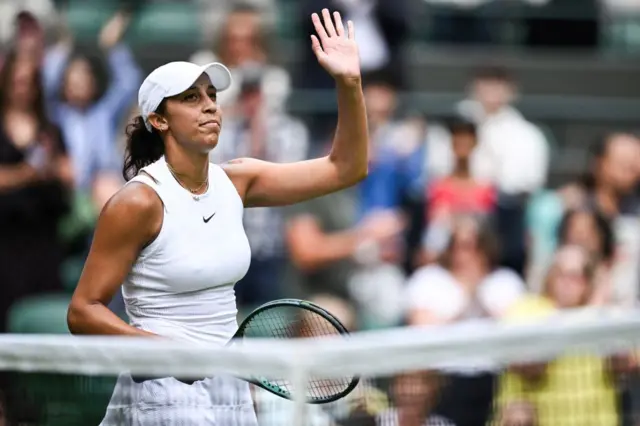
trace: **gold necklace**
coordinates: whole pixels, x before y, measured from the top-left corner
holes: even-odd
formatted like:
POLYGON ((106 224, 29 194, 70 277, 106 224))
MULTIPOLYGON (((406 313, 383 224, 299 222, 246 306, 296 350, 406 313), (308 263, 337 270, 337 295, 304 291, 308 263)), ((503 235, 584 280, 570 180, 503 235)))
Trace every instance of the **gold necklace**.
POLYGON ((181 175, 178 173, 167 163, 167 167, 172 175, 180 185, 191 193, 193 197, 196 201, 200 198, 198 193, 206 186, 206 189, 208 189, 208 180, 209 182, 208 175, 205 180, 201 182, 196 182, 201 184, 197 188, 193 189, 189 188, 179 176, 181 175))

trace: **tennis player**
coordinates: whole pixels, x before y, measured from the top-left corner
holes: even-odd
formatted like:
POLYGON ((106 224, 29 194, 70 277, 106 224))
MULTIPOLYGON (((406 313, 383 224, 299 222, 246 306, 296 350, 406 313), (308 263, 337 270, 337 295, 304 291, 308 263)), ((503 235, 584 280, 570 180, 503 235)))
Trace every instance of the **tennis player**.
MULTIPOLYGON (((208 154, 218 143, 222 122, 222 113, 216 102, 217 93, 231 87, 231 75, 225 66, 215 63, 202 67, 183 62, 172 62, 157 68, 144 81, 139 91, 140 115, 128 129, 128 146, 123 173, 129 181, 106 205, 101 213, 91 249, 68 312, 68 324, 72 334, 158 336, 177 340, 226 344, 237 329, 234 284, 244 276, 250 264, 250 248, 242 224, 243 208, 291 204, 343 189, 359 182, 367 175, 368 137, 357 46, 351 21, 344 26, 340 15, 326 10, 311 16, 317 35, 311 35, 311 46, 320 64, 337 81, 338 123, 332 150, 327 157, 295 163, 277 164, 244 158, 219 166, 209 163, 208 154), (121 285, 130 325, 111 312, 106 306, 121 285)), ((105 426, 138 425, 198 425, 251 426, 257 424, 248 383, 231 378, 216 377, 187 384, 171 378, 135 382, 129 374, 120 376, 101 425, 105 426)))

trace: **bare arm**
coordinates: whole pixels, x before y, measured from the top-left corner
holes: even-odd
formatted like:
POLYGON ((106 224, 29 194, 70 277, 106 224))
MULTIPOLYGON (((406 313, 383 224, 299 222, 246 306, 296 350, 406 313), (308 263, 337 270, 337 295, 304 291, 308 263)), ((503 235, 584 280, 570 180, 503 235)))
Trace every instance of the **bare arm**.
POLYGON ((323 232, 315 218, 311 216, 301 216, 293 219, 288 225, 286 231, 287 244, 293 263, 300 269, 304 271, 312 271, 337 261, 351 257, 356 249, 360 239, 356 231, 349 230, 328 234, 323 232))
POLYGON ((346 34, 339 14, 334 14, 335 26, 327 9, 323 10, 324 27, 315 13, 312 17, 319 39, 312 35, 312 47, 320 63, 336 80, 338 108, 338 124, 330 154, 326 157, 305 161, 286 164, 277 164, 251 159, 239 159, 226 164, 224 168, 236 186, 244 201, 246 207, 282 205, 292 204, 340 190, 353 185, 366 177, 368 164, 368 135, 366 113, 360 75, 358 50, 355 42, 353 25, 348 23, 348 34, 346 34))
POLYGON ((72 298, 67 318, 70 331, 74 334, 91 334, 149 336, 153 334, 128 325, 110 310, 107 305, 124 280, 142 248, 154 239, 160 230, 163 218, 163 209, 161 201, 152 189, 143 184, 133 184, 125 187, 106 204, 99 218, 95 235, 81 278, 72 298))
POLYGON ((38 179, 38 175, 35 169, 26 163, 21 163, 13 166, 4 166, 0 167, 0 193, 24 186, 38 179))

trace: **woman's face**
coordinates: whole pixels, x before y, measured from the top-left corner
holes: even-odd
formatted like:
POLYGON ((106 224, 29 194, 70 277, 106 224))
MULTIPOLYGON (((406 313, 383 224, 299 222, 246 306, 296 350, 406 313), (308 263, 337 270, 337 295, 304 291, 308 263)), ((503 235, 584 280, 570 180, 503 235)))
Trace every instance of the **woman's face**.
POLYGON ((95 97, 96 89, 96 85, 95 78, 92 72, 91 67, 88 61, 81 58, 79 58, 72 61, 68 66, 65 77, 64 88, 64 97, 70 104, 79 108, 83 108, 89 105, 95 97))
POLYGON ((453 148, 454 156, 457 160, 464 160, 468 159, 471 155, 476 145, 476 137, 473 133, 469 132, 455 132, 452 136, 452 144, 453 148))
POLYGON ((259 22, 257 14, 245 12, 233 14, 228 18, 224 36, 225 42, 224 49, 227 55, 228 66, 237 66, 249 61, 254 61, 259 60, 260 55, 256 47, 256 41, 259 22))
POLYGON ((575 247, 567 247, 562 249, 557 253, 555 262, 550 273, 549 288, 548 287, 549 295, 560 308, 574 308, 583 305, 587 300, 590 284, 585 272, 588 260, 586 254, 581 248, 575 247))
POLYGON ((420 420, 424 418, 437 399, 439 387, 439 381, 437 376, 429 372, 406 372, 399 375, 394 379, 392 389, 395 405, 409 417, 415 420, 420 420))
POLYGON ((15 62, 11 78, 9 94, 8 99, 9 103, 18 106, 27 107, 35 102, 37 95, 36 84, 36 70, 33 62, 25 59, 20 59, 15 62))
POLYGON ((479 249, 478 238, 478 229, 476 223, 470 220, 461 220, 456 225, 453 236, 453 244, 451 250, 453 267, 465 267, 465 265, 476 264, 482 254, 479 249))
POLYGON ((602 250, 603 242, 597 227, 596 221, 593 215, 587 212, 578 212, 572 216, 567 225, 567 230, 564 243, 571 245, 577 245, 582 247, 592 253, 597 253, 602 254, 602 250))
POLYGON ((154 115, 150 117, 152 124, 162 131, 166 131, 172 135, 178 144, 201 153, 207 153, 217 146, 222 124, 222 112, 216 101, 217 93, 206 74, 203 74, 189 89, 178 95, 167 99, 166 103, 165 112, 161 117, 154 115))

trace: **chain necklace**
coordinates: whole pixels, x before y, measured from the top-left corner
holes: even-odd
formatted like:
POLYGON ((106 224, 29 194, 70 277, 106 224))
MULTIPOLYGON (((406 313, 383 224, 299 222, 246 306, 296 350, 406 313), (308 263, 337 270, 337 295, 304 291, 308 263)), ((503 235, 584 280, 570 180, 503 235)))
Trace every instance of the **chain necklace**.
POLYGON ((208 176, 204 181, 200 182, 195 182, 201 184, 197 188, 193 189, 189 188, 179 176, 181 175, 178 173, 167 163, 167 167, 172 175, 180 185, 191 193, 194 199, 194 200, 198 201, 200 197, 198 193, 204 188, 208 190, 208 183, 209 181, 208 176))

